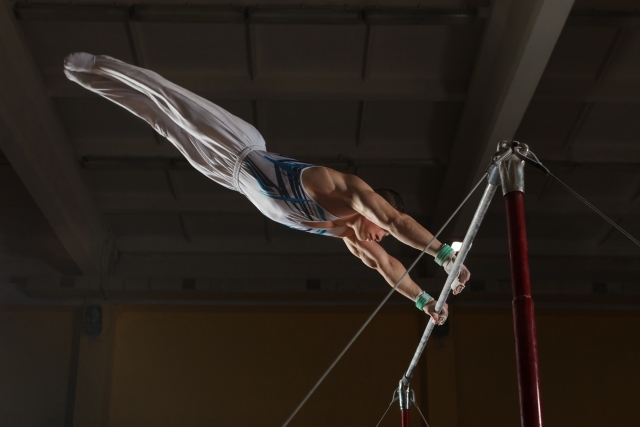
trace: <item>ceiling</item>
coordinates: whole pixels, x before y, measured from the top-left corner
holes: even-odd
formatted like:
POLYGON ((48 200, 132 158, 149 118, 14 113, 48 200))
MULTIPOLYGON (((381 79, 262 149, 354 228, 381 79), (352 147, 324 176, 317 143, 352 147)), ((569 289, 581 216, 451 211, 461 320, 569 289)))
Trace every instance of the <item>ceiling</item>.
MULTIPOLYGON (((372 185, 396 188, 405 198, 409 213, 433 231, 439 228, 482 173, 498 141, 511 138, 526 143, 554 173, 635 236, 640 236, 640 11, 623 1, 526 0, 402 2, 394 1, 282 2, 198 1, 186 6, 168 1, 137 3, 9 2, 0 11, 0 148, 5 153, 0 160, 0 276, 33 290, 61 288, 70 295, 141 291, 175 291, 174 296, 191 290, 293 292, 384 291, 384 281, 352 256, 340 240, 293 231, 266 219, 239 194, 220 187, 192 169, 175 148, 133 115, 67 80, 62 71, 63 57, 76 50, 109 55, 153 70, 255 125, 266 139, 268 150, 356 174, 372 185)), ((640 249, 536 169, 526 171, 527 226, 534 289, 549 293, 594 293, 640 294, 640 249)), ((504 205, 497 193, 468 259, 474 292, 505 291, 510 279, 504 205)), ((445 242, 462 237, 478 197, 474 197, 444 237, 445 242)), ((430 287, 441 283, 442 274, 431 260, 419 266, 413 276, 430 287)), ((407 265, 417 252, 390 240, 383 245, 407 265)))

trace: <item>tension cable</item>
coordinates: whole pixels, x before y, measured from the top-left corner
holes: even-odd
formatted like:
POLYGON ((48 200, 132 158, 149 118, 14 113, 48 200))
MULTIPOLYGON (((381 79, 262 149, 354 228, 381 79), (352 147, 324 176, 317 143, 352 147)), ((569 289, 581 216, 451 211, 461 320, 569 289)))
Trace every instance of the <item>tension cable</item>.
POLYGON ((601 217, 637 245, 640 246, 640 241, 625 230, 614 221, 603 213, 561 180, 557 177, 546 167, 542 164, 535 154, 529 151, 524 155, 517 150, 514 150, 514 154, 529 164, 540 170, 555 180, 579 200, 601 217))

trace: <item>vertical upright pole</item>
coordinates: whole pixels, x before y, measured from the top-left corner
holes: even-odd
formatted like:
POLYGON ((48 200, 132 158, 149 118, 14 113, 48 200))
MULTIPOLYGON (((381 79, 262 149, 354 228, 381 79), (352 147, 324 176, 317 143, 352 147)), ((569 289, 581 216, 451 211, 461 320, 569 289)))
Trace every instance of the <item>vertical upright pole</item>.
POLYGON ((401 412, 401 426, 404 427, 410 427, 410 410, 408 409, 402 409, 401 412))
MULTIPOLYGON (((542 427, 542 418, 540 397, 536 331, 534 313, 534 304, 531 294, 527 242, 525 224, 523 196, 524 192, 524 161, 513 154, 501 162, 500 169, 503 191, 506 202, 513 294, 512 308, 513 308, 520 404, 521 410, 521 427, 542 427)), ((514 149, 525 155, 528 148, 525 144, 514 143, 514 149)))
POLYGON ((410 398, 411 390, 408 384, 406 384, 401 380, 399 384, 398 393, 399 400, 401 412, 401 427, 410 427, 410 398))

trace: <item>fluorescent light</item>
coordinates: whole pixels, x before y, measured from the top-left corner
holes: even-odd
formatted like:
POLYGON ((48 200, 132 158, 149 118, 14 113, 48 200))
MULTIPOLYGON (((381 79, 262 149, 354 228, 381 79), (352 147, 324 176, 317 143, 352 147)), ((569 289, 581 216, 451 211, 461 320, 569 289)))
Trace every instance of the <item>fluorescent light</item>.
POLYGON ((455 251, 453 252, 457 252, 461 249, 462 243, 462 242, 455 241, 451 244, 451 248, 455 251))

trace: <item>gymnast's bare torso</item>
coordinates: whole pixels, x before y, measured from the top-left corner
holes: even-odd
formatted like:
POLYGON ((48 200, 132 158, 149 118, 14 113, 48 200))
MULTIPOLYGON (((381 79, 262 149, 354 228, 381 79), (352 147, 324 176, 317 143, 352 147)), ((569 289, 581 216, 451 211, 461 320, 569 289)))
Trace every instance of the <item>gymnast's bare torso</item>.
MULTIPOLYGON (((263 138, 253 126, 212 103, 168 81, 152 71, 137 67, 106 56, 96 56, 86 53, 73 53, 64 60, 65 73, 69 79, 128 110, 144 120, 174 145, 197 170, 219 184, 243 194, 266 216, 289 227, 316 234, 342 238, 349 250, 369 267, 377 270, 393 287, 406 271, 402 264, 386 252, 378 243, 389 235, 416 249, 423 250, 434 237, 405 212, 399 195, 391 190, 374 190, 360 178, 328 168, 311 165, 277 154, 268 152, 263 138)), ((425 301, 424 294, 418 285, 407 275, 397 287, 398 292, 415 301, 425 301)), ((427 252, 437 257, 445 268, 452 267, 453 251, 435 239, 427 252)), ((439 324, 443 324, 447 316, 446 303, 440 315, 435 311, 435 301, 429 297, 421 308, 439 324)), ((471 276, 463 265, 453 288, 454 293, 460 293, 471 276)))

